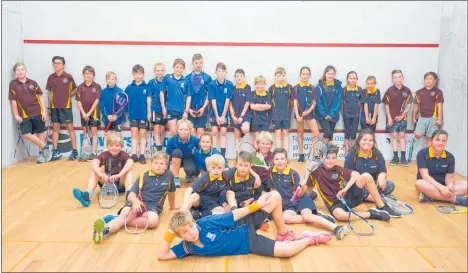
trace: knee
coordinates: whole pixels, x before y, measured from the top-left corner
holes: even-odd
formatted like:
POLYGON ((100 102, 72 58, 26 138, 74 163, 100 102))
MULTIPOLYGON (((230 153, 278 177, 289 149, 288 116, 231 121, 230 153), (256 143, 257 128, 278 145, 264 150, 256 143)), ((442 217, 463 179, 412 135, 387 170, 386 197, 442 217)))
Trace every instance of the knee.
POLYGON ((228 190, 226 194, 226 198, 235 198, 235 193, 233 191, 229 190, 228 190))
POLYGON ((360 179, 364 179, 368 184, 370 182, 374 182, 374 179, 373 178, 369 173, 365 172, 366 173, 362 173, 360 177, 362 178, 360 179))
POLYGON ((191 197, 190 199, 192 203, 198 203, 200 199, 200 197, 198 193, 193 193, 192 192, 191 197))
POLYGON ((420 192, 422 192, 425 182, 424 180, 420 179, 416 181, 415 185, 416 189, 420 192))
POLYGON ((227 136, 227 130, 221 130, 220 135, 224 137, 227 136))
POLYGON ((415 137, 418 139, 420 139, 424 136, 423 135, 419 133, 415 133, 415 137))
POLYGON ((54 132, 58 132, 60 129, 60 124, 58 123, 54 123, 53 126, 53 130, 54 132))
POLYGON ((171 156, 173 158, 181 159, 183 157, 183 153, 182 150, 178 149, 176 149, 172 151, 171 156))
POLYGON ((347 221, 348 217, 348 213, 347 213, 340 209, 335 209, 332 214, 334 218, 340 221, 347 221))
POLYGON ((187 177, 193 177, 196 173, 196 171, 195 166, 188 166, 190 167, 184 166, 184 170, 186 174, 187 177))
POLYGON ((268 193, 270 196, 270 202, 273 202, 274 201, 279 203, 283 202, 281 201, 281 197, 280 194, 276 191, 272 191, 268 193))
POLYGON ((158 216, 155 216, 149 223, 148 228, 151 229, 157 228, 159 224, 159 220, 158 216))
POLYGON ((250 129, 248 124, 243 124, 241 128, 242 133, 247 134, 248 134, 250 129))
POLYGON ((213 137, 215 137, 219 135, 219 133, 217 129, 212 128, 212 131, 211 132, 213 137))

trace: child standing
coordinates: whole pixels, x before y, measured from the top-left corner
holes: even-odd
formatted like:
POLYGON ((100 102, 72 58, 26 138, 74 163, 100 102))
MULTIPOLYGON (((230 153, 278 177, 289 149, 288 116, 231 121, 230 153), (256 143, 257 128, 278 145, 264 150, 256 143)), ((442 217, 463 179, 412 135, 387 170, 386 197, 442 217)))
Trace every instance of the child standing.
POLYGON ((392 81, 394 85, 388 88, 384 96, 384 100, 387 119, 387 130, 391 133, 392 139, 393 158, 390 163, 391 167, 399 163, 403 166, 409 166, 406 157, 406 140, 405 131, 407 127, 407 114, 411 106, 413 99, 411 91, 409 88, 403 85, 403 74, 401 70, 392 70, 392 81), (401 157, 398 157, 398 142, 400 143, 401 157), (404 103, 408 103, 405 109, 401 109, 404 103))
POLYGON ((151 113, 147 112, 147 99, 149 94, 147 85, 143 79, 144 77, 144 68, 137 64, 132 69, 134 81, 125 89, 125 93, 128 95, 129 101, 128 106, 128 116, 130 121, 131 133, 131 157, 134 162, 138 162, 141 164, 146 164, 145 156, 146 146, 146 132, 148 128, 151 113), (138 142, 139 141, 139 156, 136 155, 138 142))
POLYGON ((362 92, 361 98, 361 102, 363 106, 361 110, 361 118, 360 116, 361 129, 370 128, 375 132, 378 119, 379 108, 380 102, 381 104, 380 90, 376 88, 376 78, 373 76, 369 76, 366 80, 366 88, 362 92))
POLYGON ((151 113, 151 123, 153 124, 154 136, 154 140, 156 147, 157 151, 161 151, 165 135, 165 128, 167 120, 162 113, 161 101, 160 96, 166 97, 163 84, 163 79, 165 71, 165 66, 161 63, 155 63, 154 68, 155 78, 151 79, 148 83, 148 97, 147 99, 148 113, 151 113))
POLYGON ((94 81, 95 73, 95 69, 90 66, 85 66, 82 71, 84 78, 84 82, 78 86, 76 99, 78 108, 80 112, 81 118, 81 124, 83 128, 83 135, 90 134, 87 132, 87 128, 90 128, 91 133, 92 137, 92 154, 90 160, 94 159, 97 155, 98 135, 98 128, 101 124, 100 120, 99 101, 100 96, 101 92, 101 86, 94 81))
POLYGON ((303 141, 304 131, 304 121, 308 121, 307 122, 312 133, 314 142, 318 138, 320 134, 315 116, 315 109, 316 103, 319 99, 317 96, 316 87, 309 83, 311 72, 309 67, 302 67, 300 71, 300 83, 294 87, 294 91, 292 95, 292 99, 294 99, 294 111, 297 122, 297 132, 299 151, 299 157, 298 162, 302 164, 305 160, 303 141))
POLYGON ((102 117, 105 128, 109 122, 112 122, 108 132, 105 135, 105 144, 107 141, 107 139, 111 133, 119 133, 121 136, 121 125, 123 121, 124 117, 123 113, 120 113, 120 116, 112 115, 113 111, 113 99, 117 93, 123 92, 123 90, 116 85, 117 77, 115 73, 111 71, 106 73, 106 81, 107 87, 102 90, 100 97, 99 104, 99 108, 102 114, 102 117))
POLYGON ((11 102, 11 106, 14 117, 20 127, 20 131, 24 138, 36 145, 39 149, 39 155, 37 159, 37 163, 44 163, 51 160, 52 154, 44 134, 46 128, 45 123, 48 119, 45 104, 42 95, 43 93, 37 82, 26 77, 27 70, 24 63, 18 62, 13 66, 13 70, 17 78, 10 82, 8 97, 11 102))
POLYGON ((237 69, 235 72, 235 76, 236 84, 233 92, 232 101, 230 105, 230 110, 232 123, 232 127, 234 128, 236 146, 240 143, 240 139, 244 134, 248 134, 250 130, 250 123, 252 114, 250 108, 250 104, 252 99, 252 95, 251 88, 245 81, 245 73, 243 69, 237 69))
POLYGON ((179 58, 174 60, 173 65, 174 73, 165 75, 163 82, 167 97, 161 94, 160 95, 160 99, 163 115, 168 120, 167 122, 169 129, 169 138, 175 135, 177 131, 177 123, 180 119, 188 117, 191 101, 191 95, 188 89, 188 84, 186 79, 183 75, 185 68, 185 61, 179 58))
POLYGON ((193 71, 188 75, 186 77, 188 85, 188 91, 191 95, 191 103, 188 117, 194 126, 193 130, 194 130, 193 134, 196 134, 198 138, 204 133, 207 126, 208 117, 209 113, 209 106, 210 104, 208 98, 208 85, 212 80, 210 76, 203 71, 203 58, 201 54, 198 53, 193 55, 192 59, 193 71))
POLYGON ((252 125, 251 130, 254 134, 253 141, 254 145, 256 145, 256 139, 258 135, 262 132, 268 132, 269 128, 270 119, 269 118, 269 112, 272 106, 271 94, 265 90, 266 80, 262 75, 255 77, 254 83, 255 85, 255 90, 252 95, 252 101, 250 105, 250 109, 252 110, 252 125))
POLYGON ((341 106, 342 100, 342 92, 341 81, 335 79, 336 72, 336 68, 330 65, 325 68, 322 78, 319 81, 317 88, 320 92, 319 99, 317 102, 317 106, 316 116, 324 132, 323 139, 326 143, 333 139, 333 135, 335 128, 336 124, 339 120, 339 114, 341 106))
POLYGON ((438 77, 435 72, 427 72, 424 76, 424 81, 425 87, 416 92, 415 102, 413 112, 413 124, 416 124, 415 133, 415 138, 420 139, 424 136, 426 136, 426 145, 427 147, 431 146, 432 141, 431 137, 434 132, 439 129, 442 124, 443 105, 444 99, 442 90, 436 87, 438 77), (418 114, 419 109, 419 116, 418 114))
POLYGON ((72 147, 72 152, 70 153, 69 160, 75 160, 78 156, 78 152, 76 149, 76 137, 73 125, 73 118, 71 98, 75 95, 77 86, 72 76, 64 71, 65 61, 64 57, 58 56, 53 56, 52 61, 55 72, 48 77, 46 88, 49 92, 49 103, 51 110, 51 120, 53 124, 53 129, 52 142, 54 149, 51 161, 61 159, 61 155, 58 149, 59 133, 61 124, 66 124, 67 129, 72 147))
POLYGON ((357 81, 358 79, 356 71, 350 71, 347 75, 347 86, 343 88, 343 95, 342 112, 344 124, 344 140, 345 152, 347 155, 351 146, 352 148, 356 139, 357 128, 359 123, 359 117, 361 105, 361 100, 360 98, 362 91, 361 87, 357 86, 357 81))
POLYGON ((208 99, 211 100, 212 105, 211 118, 212 133, 213 139, 213 147, 217 147, 217 139, 220 135, 221 143, 221 153, 225 158, 227 138, 227 128, 229 124, 229 107, 234 87, 231 81, 226 80, 226 66, 223 62, 216 65, 216 80, 211 82, 208 86, 208 99))
POLYGON ((276 141, 276 147, 288 149, 289 130, 291 126, 291 109, 292 93, 293 87, 286 82, 286 70, 282 67, 278 67, 275 71, 275 83, 269 88, 269 92, 271 96, 272 103, 271 116, 271 121, 272 127, 275 131, 276 141), (283 141, 284 145, 281 145, 283 141))

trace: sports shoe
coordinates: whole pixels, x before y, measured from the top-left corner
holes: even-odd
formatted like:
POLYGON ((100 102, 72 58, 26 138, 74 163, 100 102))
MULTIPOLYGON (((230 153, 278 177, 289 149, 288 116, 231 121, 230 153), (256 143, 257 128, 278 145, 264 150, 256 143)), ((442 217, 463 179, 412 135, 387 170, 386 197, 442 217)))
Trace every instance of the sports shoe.
POLYGON ((90 201, 89 194, 87 191, 85 192, 80 191, 78 188, 74 188, 73 191, 73 196, 83 205, 81 206, 87 207, 90 205, 90 201))
POLYGON ((192 177, 188 176, 187 176, 185 180, 186 180, 186 183, 191 183, 193 181, 192 177))
POLYGON ((400 165, 404 166, 405 167, 409 166, 408 165, 407 159, 405 157, 401 157, 400 161, 400 165))
POLYGON ((119 216, 111 214, 107 214, 103 216, 102 219, 104 220, 105 224, 106 224, 110 222, 119 216))
POLYGON ((180 182, 180 178, 178 177, 174 177, 174 183, 176 187, 177 188, 181 188, 180 182))
POLYGON ((104 236, 105 222, 105 220, 101 218, 100 218, 96 220, 93 225, 93 240, 96 244, 100 244, 101 243, 104 236))
POLYGON ((421 203, 430 202, 434 202, 434 200, 423 193, 420 193, 419 196, 419 200, 421 203))
POLYGON ((467 196, 456 196, 455 199, 455 204, 461 206, 468 206, 468 200, 467 196))
POLYGON ((390 166, 394 166, 398 164, 399 162, 399 158, 396 156, 394 156, 392 160, 391 160, 389 164, 390 166))
POLYGON ((348 229, 347 227, 342 225, 337 225, 333 231, 333 232, 338 240, 342 240, 347 234, 348 233, 348 229))
POLYGON ((69 159, 71 161, 72 161, 76 160, 78 156, 78 151, 75 149, 74 148, 70 154, 69 159))
POLYGON ((62 155, 59 151, 55 149, 54 151, 53 149, 53 155, 52 153, 51 161, 54 161, 59 159, 63 156, 62 155))
POLYGON ((325 243, 331 240, 332 237, 330 233, 326 232, 317 232, 315 233, 307 231, 305 231, 302 233, 302 237, 308 238, 310 241, 310 245, 317 245, 325 243))
POLYGON ((37 158, 36 163, 41 164, 46 162, 44 155, 42 150, 40 150, 37 158))
POLYGON ((401 213, 400 213, 396 211, 388 205, 386 203, 383 207, 377 208, 378 210, 385 211, 391 216, 389 217, 395 218, 399 218, 401 217, 401 213))
POLYGON ((201 212, 198 210, 191 208, 193 209, 190 209, 191 214, 193 218, 195 221, 199 220, 202 216, 201 212))
POLYGON ((298 163, 304 163, 305 159, 305 155, 303 154, 299 154, 298 163))
POLYGON ((52 155, 52 149, 51 145, 47 144, 46 144, 44 148, 43 147, 42 151, 44 158, 46 163, 47 162, 51 161, 52 155))
POLYGON ((89 159, 88 160, 88 161, 92 161, 92 160, 96 159, 97 155, 97 153, 92 153, 89 159))
POLYGON ((299 237, 294 234, 290 229, 289 231, 281 235, 279 233, 276 238, 276 241, 282 242, 287 241, 294 241, 302 239, 303 238, 299 236, 299 237))
POLYGON ((390 218, 390 214, 386 211, 383 211, 376 208, 372 208, 367 211, 370 213, 370 219, 373 219, 383 221, 389 221, 391 217, 390 218))
POLYGON ((335 223, 336 223, 336 221, 334 217, 328 214, 324 213, 320 211, 317 211, 317 215, 320 216, 330 222, 335 223))
POLYGON ((144 154, 140 154, 138 160, 139 163, 142 164, 146 164, 146 160, 144 154))
POLYGON ((131 157, 131 158, 134 162, 134 163, 138 162, 138 156, 136 154, 132 154, 131 157))

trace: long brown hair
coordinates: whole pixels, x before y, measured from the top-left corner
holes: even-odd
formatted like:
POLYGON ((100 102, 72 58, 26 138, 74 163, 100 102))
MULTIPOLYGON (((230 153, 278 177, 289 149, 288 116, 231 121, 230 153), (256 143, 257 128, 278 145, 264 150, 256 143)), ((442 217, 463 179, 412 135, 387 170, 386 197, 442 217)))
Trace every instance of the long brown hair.
POLYGON ((336 68, 334 66, 330 65, 328 65, 325 69, 322 76, 322 83, 324 84, 326 83, 326 79, 325 74, 331 70, 333 70, 335 73, 336 75, 336 68))
POLYGON ((367 135, 371 135, 374 141, 374 144, 372 149, 372 153, 373 157, 375 157, 378 150, 377 146, 376 148, 376 143, 375 134, 373 130, 369 128, 364 128, 366 129, 361 130, 359 134, 352 150, 353 155, 356 157, 357 157, 359 150, 360 147, 359 144, 363 137, 367 135))

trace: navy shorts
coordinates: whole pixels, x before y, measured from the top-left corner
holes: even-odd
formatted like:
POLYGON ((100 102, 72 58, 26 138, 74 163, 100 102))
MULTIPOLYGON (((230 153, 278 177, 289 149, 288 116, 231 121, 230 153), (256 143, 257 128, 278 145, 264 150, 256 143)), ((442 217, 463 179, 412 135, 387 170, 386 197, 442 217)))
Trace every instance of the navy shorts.
POLYGON ((296 212, 298 214, 300 214, 303 209, 310 209, 314 215, 315 213, 316 215, 317 211, 316 206, 314 202, 310 197, 309 195, 305 194, 304 196, 297 200, 295 200, 292 204, 288 199, 288 204, 283 204, 283 212, 289 210, 296 212))
POLYGON ((267 123, 263 123, 265 124, 251 124, 251 131, 254 132, 269 131, 269 124, 267 123))
POLYGON ((231 123, 233 124, 231 124, 233 128, 240 130, 244 123, 249 122, 250 124, 251 120, 251 117, 249 116, 245 116, 243 119, 242 123, 240 124, 236 124, 232 121, 231 123))
POLYGON ((38 115, 38 116, 28 118, 24 118, 20 125, 20 130, 22 134, 30 134, 28 133, 34 134, 39 133, 43 133, 46 129, 45 123, 42 120, 42 115, 38 115))
POLYGON ((216 121, 216 117, 214 116, 210 116, 210 123, 212 127, 215 126, 224 127, 228 127, 230 122, 230 120, 229 116, 227 116, 225 117, 225 121, 222 125, 218 125, 216 121))
MULTIPOLYGON (((122 131, 122 127, 121 124, 119 124, 115 122, 114 122, 110 125, 109 130, 109 131, 120 132, 122 131)), ((105 127, 107 127, 108 122, 107 124, 106 122, 105 127)))
POLYGON ((271 120, 272 128, 274 130, 286 129, 290 129, 291 127, 291 121, 289 120, 271 120))
POLYGON ((87 121, 82 118, 81 119, 81 125, 84 127, 88 126, 91 127, 100 127, 101 123, 102 122, 98 119, 89 118, 88 121, 87 121))
POLYGON ((167 110, 167 120, 169 121, 174 119, 178 119, 176 120, 182 119, 184 112, 184 111, 181 112, 177 111, 167 110))
POLYGON ((66 124, 74 122, 73 121, 73 115, 72 110, 71 108, 67 108, 63 109, 63 108, 58 109, 56 108, 52 108, 54 109, 50 109, 51 113, 51 121, 54 123, 66 124))
POLYGON ((135 127, 141 129, 148 129, 149 126, 149 122, 146 120, 132 120, 131 119, 130 124, 131 129, 132 127, 135 128, 135 127))
MULTIPOLYGON (((356 184, 352 184, 354 185, 349 189, 344 197, 345 200, 347 204, 350 208, 353 208, 358 206, 363 203, 366 197, 365 194, 364 189, 359 188, 356 184)), ((339 200, 337 199, 332 205, 329 209, 330 213, 331 213, 333 214, 333 210, 340 208, 347 212, 348 210, 344 204, 339 200)))
POLYGON ((193 208, 197 210, 202 214, 202 217, 208 216, 212 214, 212 210, 220 205, 218 201, 219 198, 215 198, 211 196, 205 195, 201 193, 199 193, 200 198, 199 202, 199 206, 193 208))
POLYGON ((405 132, 407 127, 407 121, 405 120, 401 120, 400 122, 396 122, 394 121, 392 126, 390 128, 387 123, 387 128, 388 132, 392 133, 397 132, 405 132))
POLYGON ((165 126, 167 122, 167 118, 164 118, 162 114, 162 112, 152 111, 151 122, 154 125, 161 125, 165 126))
POLYGON ((193 128, 197 129, 200 128, 206 129, 207 127, 208 118, 208 114, 206 110, 201 117, 192 117, 189 113, 188 118, 192 123, 193 124, 193 128))
POLYGON ((343 119, 344 123, 344 137, 345 139, 354 140, 356 139, 356 137, 359 121, 359 117, 355 117, 351 118, 344 117, 343 119))
POLYGON ((238 226, 248 225, 248 236, 249 252, 257 255, 273 257, 274 255, 274 251, 275 241, 262 235, 257 235, 257 230, 262 226, 266 219, 269 219, 270 215, 269 213, 261 209, 244 217, 235 222, 237 227, 238 226))

